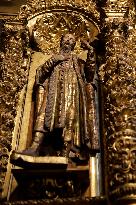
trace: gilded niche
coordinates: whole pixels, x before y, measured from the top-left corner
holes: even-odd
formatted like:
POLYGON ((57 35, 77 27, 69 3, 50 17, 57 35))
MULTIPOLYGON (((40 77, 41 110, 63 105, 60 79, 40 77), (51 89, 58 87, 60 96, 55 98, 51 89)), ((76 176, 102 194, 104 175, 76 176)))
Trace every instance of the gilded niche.
MULTIPOLYGON (((78 147, 82 147, 83 144, 91 149, 98 150, 98 137, 96 125, 95 94, 94 76, 96 75, 96 70, 95 53, 93 48, 91 45, 98 33, 98 28, 92 20, 91 18, 86 17, 81 13, 77 13, 77 11, 66 11, 61 8, 62 12, 53 10, 53 12, 39 13, 39 15, 35 15, 29 19, 27 26, 30 36, 30 44, 33 50, 42 52, 45 56, 50 55, 36 70, 36 78, 33 89, 33 96, 35 96, 34 105, 33 123, 31 133, 33 132, 33 141, 36 135, 40 145, 40 141, 43 141, 43 135, 47 135, 51 134, 60 135, 62 139, 60 140, 62 145, 61 149, 63 150, 63 144, 71 144, 66 146, 70 147, 75 144, 79 152, 78 147), (63 143, 65 142, 64 138, 68 138, 69 143, 63 143), (67 36, 68 40, 65 40, 65 36, 67 36), (58 133, 53 134, 54 131, 58 133), (68 70, 72 69, 71 72, 68 70), (68 82, 73 80, 73 82, 68 82), (41 114, 41 110, 43 110, 41 114), (35 131, 39 131, 39 133, 35 131)), ((27 138, 31 138, 28 135, 27 138)), ((55 155, 61 155, 60 153, 55 155)))
MULTIPOLYGON (((73 12, 68 12, 64 11, 59 11, 40 13, 36 16, 34 16, 28 20, 27 29, 29 32, 30 39, 29 46, 31 46, 32 51, 28 83, 26 86, 26 91, 23 98, 24 104, 21 109, 19 117, 21 116, 20 120, 21 124, 16 124, 17 135, 15 132, 14 135, 14 143, 13 150, 11 157, 11 163, 24 167, 33 166, 33 164, 41 166, 44 164, 45 173, 49 163, 51 168, 55 165, 56 169, 61 166, 64 173, 64 168, 69 170, 70 166, 78 169, 78 165, 82 165, 84 171, 86 167, 87 173, 91 172, 90 159, 92 155, 95 159, 95 155, 100 151, 99 146, 98 131, 96 115, 96 87, 95 83, 96 71, 96 64, 95 51, 92 44, 99 30, 91 18, 87 17, 81 13, 73 12)), ((76 185, 72 185, 75 179, 71 178, 69 182, 67 178, 63 185, 71 183, 70 187, 74 186, 74 190, 77 188, 76 185)), ((87 176, 87 183, 85 186, 85 190, 89 185, 89 176, 87 176)), ((41 182, 48 180, 48 177, 41 182)), ((35 186, 36 188, 36 182, 34 182, 35 186)), ((73 196, 76 192, 74 191, 73 196)), ((14 167, 12 171, 14 172, 14 167)))

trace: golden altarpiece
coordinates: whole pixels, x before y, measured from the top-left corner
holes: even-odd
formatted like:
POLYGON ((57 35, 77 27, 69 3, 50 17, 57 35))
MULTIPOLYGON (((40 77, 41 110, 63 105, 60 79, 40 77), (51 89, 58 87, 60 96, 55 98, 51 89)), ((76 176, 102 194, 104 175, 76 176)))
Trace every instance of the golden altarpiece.
MULTIPOLYGON (((131 0, 72 0, 28 0, 26 5, 21 6, 19 15, 0 15, 0 37, 1 93, 1 105, 0 166, 0 189, 1 195, 0 204, 82 204, 136 204, 136 108, 136 86, 135 82, 136 76, 135 72, 136 64, 136 23, 135 2, 131 0), (49 113, 52 113, 52 117, 49 134, 54 127, 54 136, 49 135, 49 141, 41 144, 41 155, 32 155, 27 153, 33 142, 35 133, 35 124, 41 122, 45 125, 49 113), (63 134, 70 133, 76 146, 70 147, 67 155, 67 141, 58 138, 60 131, 54 125, 64 119, 64 114, 66 119, 70 119, 63 129, 63 134), (44 85, 36 82, 41 74, 42 78, 46 68, 47 75, 44 85), (78 69, 78 59, 88 71, 80 75, 78 69), (63 50, 63 46, 71 49, 68 53, 63 50), (66 96, 62 97, 63 93, 62 88, 64 84, 66 96), (46 112, 42 105, 42 101, 46 102, 46 112), (39 110, 44 110, 43 114, 38 117, 39 110), (79 144, 80 131, 83 139, 79 144), (54 85, 58 90, 53 93, 54 85), (68 47, 73 40, 73 47, 68 47), (45 93, 49 94, 45 101, 45 93), (51 148, 55 145, 55 152, 51 148), (54 71, 49 71, 50 66, 54 71), (51 109, 52 101, 55 102, 51 109), (87 126, 89 131, 86 136, 87 126), (71 110, 67 113, 69 106, 71 110), (45 144, 49 144, 48 149, 45 144), (83 81, 85 74, 85 83, 83 81), (63 107, 63 99, 65 102, 63 107)), ((45 131, 39 131, 45 135, 45 131)))

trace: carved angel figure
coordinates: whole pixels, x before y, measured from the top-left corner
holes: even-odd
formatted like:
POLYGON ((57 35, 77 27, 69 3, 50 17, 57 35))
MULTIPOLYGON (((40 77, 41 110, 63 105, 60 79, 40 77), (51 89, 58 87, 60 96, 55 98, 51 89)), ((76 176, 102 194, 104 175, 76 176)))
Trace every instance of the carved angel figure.
POLYGON ((52 55, 52 57, 41 66, 37 70, 35 88, 36 103, 34 132, 33 133, 33 140, 31 146, 22 152, 22 154, 34 156, 39 156, 41 147, 46 138, 50 138, 58 144, 58 148, 60 145, 60 151, 52 152, 48 150, 45 155, 54 155, 58 156, 69 157, 70 152, 77 156, 80 151, 84 148, 89 149, 98 149, 98 140, 96 137, 96 130, 94 116, 94 89, 92 85, 95 69, 95 60, 93 48, 86 42, 82 42, 82 47, 86 47, 88 51, 87 58, 86 62, 78 58, 73 52, 76 42, 74 35, 70 34, 67 34, 61 37, 60 48, 59 53, 52 55))

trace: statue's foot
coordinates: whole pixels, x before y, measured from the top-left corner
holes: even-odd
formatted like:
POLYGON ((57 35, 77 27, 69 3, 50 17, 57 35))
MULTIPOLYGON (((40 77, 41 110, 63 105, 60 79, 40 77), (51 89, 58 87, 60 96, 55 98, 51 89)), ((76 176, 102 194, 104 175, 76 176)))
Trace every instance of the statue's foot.
POLYGON ((16 153, 29 156, 35 156, 33 157, 39 156, 39 150, 35 149, 30 147, 31 148, 26 149, 21 152, 16 152, 16 153))

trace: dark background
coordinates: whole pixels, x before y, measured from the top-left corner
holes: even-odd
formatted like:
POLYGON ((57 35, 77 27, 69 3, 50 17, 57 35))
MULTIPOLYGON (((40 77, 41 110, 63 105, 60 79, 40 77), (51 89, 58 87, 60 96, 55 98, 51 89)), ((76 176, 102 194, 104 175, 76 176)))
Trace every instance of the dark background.
POLYGON ((20 6, 26 4, 26 1, 28 0, 0 0, 0 13, 10 13, 8 14, 13 13, 18 13, 19 11, 20 6))

